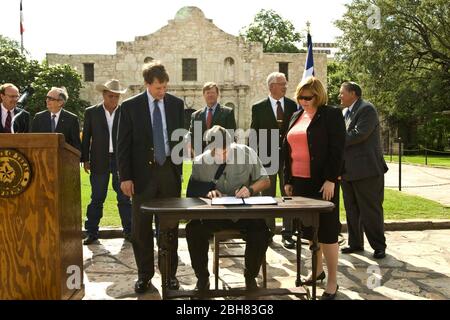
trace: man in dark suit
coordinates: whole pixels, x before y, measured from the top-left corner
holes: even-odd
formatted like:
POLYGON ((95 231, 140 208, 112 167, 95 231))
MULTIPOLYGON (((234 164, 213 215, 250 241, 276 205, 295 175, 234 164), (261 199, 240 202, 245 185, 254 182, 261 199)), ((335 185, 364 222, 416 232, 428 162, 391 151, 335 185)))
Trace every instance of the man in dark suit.
MULTIPOLYGON (((279 178, 281 193, 284 196, 283 158, 281 153, 282 145, 292 114, 297 111, 297 104, 292 100, 285 96, 287 88, 287 81, 285 75, 279 72, 274 72, 269 75, 267 79, 267 85, 270 93, 268 98, 262 100, 252 106, 252 117, 251 128, 256 130, 258 139, 258 155, 266 168, 270 177, 271 185, 269 189, 263 191, 263 195, 268 196, 275 196, 277 186, 277 174, 279 178), (279 137, 278 146, 272 146, 271 139, 272 134, 279 137), (260 140, 260 130, 266 130, 263 140, 260 140), (268 159, 275 160, 275 163, 268 163, 263 160, 268 159), (268 152, 262 152, 265 148, 268 152), (266 142, 266 146, 261 145, 266 142)), ((282 241, 285 247, 291 249, 295 248, 295 242, 292 236, 292 220, 288 219, 283 219, 282 241)), ((272 233, 275 233, 275 219, 267 219, 266 221, 272 233)))
MULTIPOLYGON (((144 293, 149 289, 154 272, 152 214, 143 214, 140 210, 141 204, 154 198, 181 197, 182 156, 175 155, 171 158, 171 153, 174 147, 183 140, 183 133, 178 141, 172 141, 171 136, 176 129, 183 129, 184 121, 184 105, 182 100, 172 95, 166 93, 169 77, 163 65, 156 61, 144 66, 143 73, 146 91, 135 96, 123 102, 121 109, 119 123, 117 147, 119 176, 123 193, 132 198, 132 243, 138 271, 138 279, 135 285, 135 293, 144 293)), ((175 276, 178 262, 177 252, 178 242, 178 227, 173 231, 175 236, 171 245, 173 249, 169 274, 170 288, 175 289, 180 286, 175 276)), ((158 230, 158 220, 155 226, 158 230)))
POLYGON ((17 102, 19 98, 19 90, 14 84, 6 83, 0 86, 0 100, 1 104, 0 111, 0 133, 25 133, 29 132, 30 122, 30 114, 23 109, 17 107, 17 102))
POLYGON ((342 177, 342 187, 348 227, 348 247, 342 248, 341 253, 352 253, 364 250, 364 232, 374 252, 374 258, 380 259, 385 257, 386 242, 384 232, 383 202, 384 198, 384 174, 388 169, 383 156, 380 141, 380 125, 376 108, 370 103, 361 99, 362 91, 359 85, 353 82, 344 82, 341 87, 340 92, 341 105, 345 107, 343 111, 345 118, 347 135, 344 156, 345 167, 342 177))
MULTIPOLYGON (((218 102, 219 94, 219 89, 217 84, 213 82, 206 82, 203 87, 203 96, 207 106, 193 113, 191 117, 191 122, 189 130, 191 137, 191 145, 197 156, 202 153, 206 145, 206 141, 204 139, 204 133, 215 125, 218 125, 226 129, 236 130, 236 123, 233 109, 225 106, 221 106, 218 102)), ((234 137, 234 133, 230 136, 234 137)))
POLYGON ((68 99, 67 91, 64 87, 60 88, 56 87, 52 87, 50 91, 47 93, 46 102, 48 110, 42 111, 36 114, 32 122, 32 127, 31 131, 34 133, 64 133, 65 141, 72 146, 81 151, 80 128, 78 118, 76 115, 63 109, 64 106, 68 99))
POLYGON ((124 195, 120 188, 116 162, 116 152, 117 131, 120 109, 119 103, 120 95, 125 93, 127 89, 120 89, 120 82, 114 79, 106 82, 104 85, 97 85, 96 89, 102 93, 103 101, 97 105, 87 108, 85 112, 84 120, 82 146, 82 155, 81 159, 86 173, 90 173, 91 195, 91 201, 87 208, 85 227, 87 233, 87 237, 83 243, 87 245, 98 242, 98 233, 100 220, 103 215, 103 205, 106 198, 109 183, 110 175, 112 175, 112 185, 117 195, 118 208, 123 230, 124 237, 127 241, 131 241, 131 203, 130 198, 124 195))

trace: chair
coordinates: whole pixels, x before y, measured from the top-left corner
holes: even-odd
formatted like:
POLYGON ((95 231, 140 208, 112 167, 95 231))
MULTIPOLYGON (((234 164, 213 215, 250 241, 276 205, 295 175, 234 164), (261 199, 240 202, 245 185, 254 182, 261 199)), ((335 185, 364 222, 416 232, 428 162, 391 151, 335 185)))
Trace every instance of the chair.
MULTIPOLYGON (((220 254, 220 245, 231 244, 245 244, 246 242, 242 240, 241 242, 229 241, 235 239, 242 239, 242 236, 239 230, 231 229, 226 229, 214 233, 214 251, 213 268, 213 272, 215 276, 215 289, 218 290, 219 268, 219 259, 221 258, 230 257, 228 258, 235 257, 242 258, 246 256, 243 254, 220 254)), ((267 289, 267 271, 266 254, 264 254, 262 265, 263 287, 267 289)))

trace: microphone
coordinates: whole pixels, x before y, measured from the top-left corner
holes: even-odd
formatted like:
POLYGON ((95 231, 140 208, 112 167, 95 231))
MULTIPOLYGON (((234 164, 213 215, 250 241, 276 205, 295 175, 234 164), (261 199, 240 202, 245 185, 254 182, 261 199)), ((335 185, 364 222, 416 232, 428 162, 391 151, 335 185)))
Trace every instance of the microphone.
POLYGON ((17 105, 23 108, 24 108, 25 105, 27 101, 31 96, 34 93, 34 89, 29 85, 28 85, 23 92, 19 99, 17 103, 17 105))
POLYGON ((17 128, 15 127, 16 123, 16 119, 24 112, 26 103, 29 98, 34 92, 34 90, 29 84, 25 89, 20 97, 17 102, 17 107, 21 107, 21 111, 15 114, 11 122, 11 133, 21 132, 20 131, 21 127, 20 129, 21 124, 17 122, 17 128))

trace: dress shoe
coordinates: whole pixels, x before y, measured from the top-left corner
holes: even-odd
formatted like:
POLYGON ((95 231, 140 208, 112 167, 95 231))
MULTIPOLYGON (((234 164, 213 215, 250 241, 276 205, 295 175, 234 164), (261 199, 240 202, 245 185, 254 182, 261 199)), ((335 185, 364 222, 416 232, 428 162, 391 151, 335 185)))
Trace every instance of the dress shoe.
POLYGON ((99 238, 91 235, 89 235, 84 239, 83 244, 84 245, 97 244, 99 243, 98 239, 99 238))
POLYGON ((362 247, 354 247, 349 246, 345 247, 341 249, 341 253, 345 254, 356 253, 356 252, 360 252, 364 251, 364 248, 362 247))
MULTIPOLYGON (((301 285, 313 286, 312 274, 311 272, 304 280, 301 280, 301 285)), ((321 281, 321 284, 323 281, 326 277, 326 275, 324 271, 323 271, 318 275, 316 277, 316 282, 321 281)))
POLYGON ((210 283, 209 278, 199 278, 196 285, 195 290, 202 292, 208 291, 210 287, 210 283))
POLYGON ((282 239, 283 246, 288 249, 295 249, 296 247, 296 241, 291 237, 287 237, 282 239))
POLYGON ((258 289, 258 286, 255 278, 245 278, 246 290, 249 291, 254 291, 258 289))
POLYGON ((143 279, 138 279, 135 284, 135 292, 139 294, 145 293, 150 287, 152 284, 151 285, 151 280, 143 279))
POLYGON ((337 285, 336 290, 334 293, 329 293, 325 291, 321 297, 320 300, 334 300, 338 291, 339 287, 339 285, 337 285))
POLYGON ((178 279, 175 277, 174 277, 169 280, 169 289, 174 290, 178 290, 180 286, 178 279))
POLYGON ((385 255, 385 250, 375 250, 373 256, 376 259, 380 259, 385 258, 386 254, 385 255))

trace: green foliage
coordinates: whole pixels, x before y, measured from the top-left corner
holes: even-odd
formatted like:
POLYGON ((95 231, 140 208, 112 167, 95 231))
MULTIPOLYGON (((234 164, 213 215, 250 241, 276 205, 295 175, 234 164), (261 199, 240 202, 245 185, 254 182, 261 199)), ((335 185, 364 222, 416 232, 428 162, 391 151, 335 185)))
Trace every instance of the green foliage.
POLYGON ((43 64, 44 68, 37 75, 32 85, 36 90, 29 103, 29 110, 33 113, 40 111, 45 107, 45 98, 51 87, 66 87, 68 92, 69 98, 64 108, 80 116, 82 116, 85 109, 89 104, 88 102, 79 99, 79 93, 82 86, 80 75, 68 65, 59 65, 49 66, 44 62, 43 64))
POLYGON ((263 44, 263 52, 292 53, 296 53, 301 51, 296 47, 296 43, 302 40, 300 33, 296 32, 295 28, 291 22, 282 18, 282 17, 273 10, 267 10, 261 9, 256 15, 253 22, 248 26, 241 29, 240 33, 247 41, 260 42, 263 44))
POLYGON ((428 121, 424 122, 419 125, 418 130, 418 140, 421 145, 430 148, 438 150, 444 150, 449 144, 448 140, 450 136, 450 117, 447 115, 443 115, 439 114, 428 121))
POLYGON ((351 81, 355 78, 352 75, 351 70, 348 69, 346 64, 338 61, 330 61, 327 66, 327 81, 328 89, 327 87, 328 95, 328 104, 336 106, 340 105, 339 92, 342 83, 346 81, 351 81))
MULTIPOLYGON (((347 11, 342 19, 335 23, 343 31, 343 35, 338 41, 341 52, 340 59, 355 76, 355 80, 360 82, 363 87, 365 97, 376 105, 389 124, 415 131, 418 125, 427 126, 442 116, 442 111, 450 109, 450 8, 447 0, 398 0, 355 0, 347 6, 347 11), (369 5, 376 5, 380 10, 380 28, 371 28, 369 17, 374 12, 368 12, 369 5)), ((446 137, 435 139, 436 143, 432 148, 442 148, 437 141, 448 141, 449 126, 445 127, 446 137)), ((411 141, 405 141, 408 145, 412 145, 411 141)), ((422 133, 431 131, 426 129, 422 133)))
POLYGON ((21 89, 23 89, 29 84, 30 84, 40 70, 40 67, 36 60, 28 61, 25 55, 20 52, 20 46, 17 42, 0 35, 0 83, 12 83, 21 89))
POLYGON ((19 44, 16 42, 0 35, 0 84, 9 82, 15 84, 21 91, 31 84, 35 91, 28 103, 27 109, 33 115, 37 112, 46 108, 45 99, 46 95, 52 86, 65 86, 69 94, 69 99, 65 107, 66 109, 79 115, 83 114, 85 108, 90 103, 79 99, 79 93, 82 86, 81 77, 77 72, 68 65, 61 65, 49 66, 46 62, 40 63, 35 60, 31 60, 27 59, 26 55, 21 53, 19 44))

